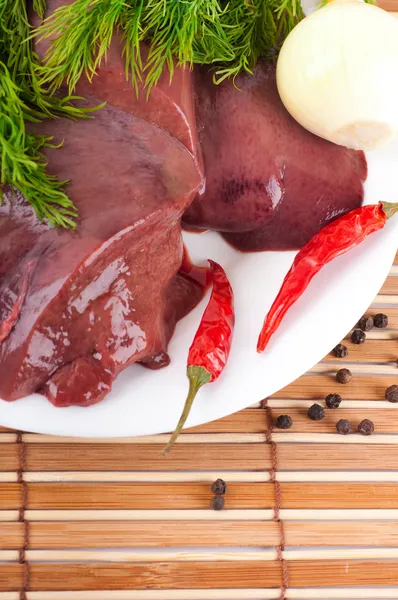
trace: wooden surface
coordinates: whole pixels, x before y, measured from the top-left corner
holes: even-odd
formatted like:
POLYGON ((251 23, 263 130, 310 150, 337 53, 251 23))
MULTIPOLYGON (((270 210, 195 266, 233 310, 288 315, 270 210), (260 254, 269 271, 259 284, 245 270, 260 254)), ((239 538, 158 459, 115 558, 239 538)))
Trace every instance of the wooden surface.
POLYGON ((20 600, 24 580, 28 585, 27 600, 221 600, 341 598, 398 598, 398 405, 384 400, 385 387, 398 383, 398 254, 391 273, 368 313, 385 312, 390 317, 387 330, 372 329, 365 344, 356 346, 346 339, 350 354, 342 360, 330 355, 303 376, 268 400, 268 409, 257 405, 218 421, 185 431, 169 458, 159 455, 166 436, 116 440, 76 440, 14 432, 0 427, 0 600, 20 600), (340 409, 327 411, 325 419, 317 423, 308 419, 306 412, 314 400, 322 403, 329 392, 338 392, 344 397, 340 409), (373 420, 377 432, 371 437, 337 435, 334 424, 342 418, 349 419, 355 428, 362 418, 373 420), (212 512, 210 485, 217 477, 224 477, 228 486, 224 511, 212 512), (269 430, 269 420, 287 412, 295 422, 289 431, 269 430), (341 385, 334 379, 337 368, 348 366, 354 375, 349 385, 341 385), (25 544, 25 557, 19 554, 25 544), (25 500, 25 512, 19 511, 25 500))

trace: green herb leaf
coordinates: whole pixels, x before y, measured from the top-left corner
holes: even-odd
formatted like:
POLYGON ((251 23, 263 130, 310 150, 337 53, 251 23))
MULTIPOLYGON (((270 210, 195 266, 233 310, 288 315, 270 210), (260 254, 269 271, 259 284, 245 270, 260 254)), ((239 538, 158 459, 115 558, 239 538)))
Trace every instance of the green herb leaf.
POLYGON ((46 163, 40 149, 51 142, 51 139, 27 134, 25 130, 25 118, 31 116, 29 109, 23 102, 20 96, 21 92, 14 83, 6 66, 0 62, 0 143, 1 161, 0 184, 9 184, 16 187, 32 205, 39 219, 47 218, 52 226, 74 227, 74 219, 77 214, 76 209, 63 190, 64 183, 46 172, 46 163))
POLYGON ((40 79, 55 91, 66 79, 71 94, 83 73, 91 80, 109 48, 112 36, 115 31, 121 32, 126 62, 126 76, 130 78, 138 94, 139 83, 145 80, 148 92, 158 81, 166 66, 172 78, 175 62, 179 65, 207 64, 215 66, 215 82, 219 83, 227 77, 233 77, 243 70, 250 72, 260 56, 269 56, 275 53, 283 39, 303 16, 299 0, 192 0, 75 0, 71 5, 58 8, 39 28, 37 33, 39 39, 52 38, 40 79), (149 47, 148 58, 144 68, 141 56, 140 43, 147 40, 149 47))
POLYGON ((54 90, 58 89, 66 79, 70 89, 74 90, 79 79, 84 73, 90 81, 98 69, 110 45, 113 34, 120 21, 120 17, 124 10, 124 2, 120 0, 77 0, 72 4, 59 7, 49 18, 44 21, 38 32, 38 39, 42 40, 48 37, 55 37, 45 58, 45 66, 41 73, 41 82, 48 85, 54 90))
MULTIPOLYGON (((29 38, 31 31, 27 15, 26 0, 0 0, 0 185, 8 184, 18 189, 33 206, 39 219, 48 219, 52 226, 74 227, 77 212, 73 203, 64 192, 65 182, 61 182, 55 177, 47 173, 45 158, 40 149, 49 144, 50 139, 28 133, 26 129, 26 122, 37 122, 45 118, 55 118, 59 117, 78 118, 89 116, 89 111, 77 108, 72 104, 76 98, 71 96, 65 97, 53 96, 44 86, 39 77, 40 65, 29 38)), ((45 0, 34 0, 33 7, 40 15, 44 15, 45 0)))

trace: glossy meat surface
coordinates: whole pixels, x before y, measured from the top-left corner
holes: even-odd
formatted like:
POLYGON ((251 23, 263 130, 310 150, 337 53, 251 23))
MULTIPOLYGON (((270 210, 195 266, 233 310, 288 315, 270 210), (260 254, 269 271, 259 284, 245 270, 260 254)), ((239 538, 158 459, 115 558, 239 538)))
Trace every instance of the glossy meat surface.
POLYGON ((200 176, 190 153, 175 139, 158 127, 112 107, 106 107, 91 120, 46 122, 40 126, 40 132, 66 141, 60 150, 48 150, 49 170, 63 179, 73 175, 67 190, 79 209, 78 231, 53 230, 38 224, 22 198, 0 207, 0 398, 14 400, 41 389, 53 403, 64 406, 71 404, 89 405, 102 399, 109 390, 116 374, 133 362, 142 361, 156 368, 159 362, 167 362, 167 346, 176 321, 194 306, 201 297, 202 288, 182 275, 177 275, 182 259, 180 217, 200 187, 200 176))
POLYGON ((323 226, 339 215, 361 205, 363 197, 363 183, 367 172, 364 155, 330 143, 311 134, 294 121, 284 108, 277 92, 274 65, 264 62, 258 65, 253 76, 241 75, 234 82, 226 81, 219 86, 214 86, 211 73, 204 69, 197 69, 195 89, 197 96, 197 121, 206 177, 205 189, 184 214, 184 221, 188 228, 220 230, 232 245, 241 250, 294 249, 301 247, 323 226))

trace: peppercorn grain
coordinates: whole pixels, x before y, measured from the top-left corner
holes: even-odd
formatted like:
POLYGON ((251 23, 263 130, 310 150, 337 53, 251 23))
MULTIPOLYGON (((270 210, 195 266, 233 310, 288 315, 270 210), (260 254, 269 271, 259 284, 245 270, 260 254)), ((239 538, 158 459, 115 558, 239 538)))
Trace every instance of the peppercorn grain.
POLYGON ((385 399, 390 402, 393 403, 398 403, 398 385, 391 385, 386 389, 385 394, 385 399))
POLYGON ((365 332, 369 331, 373 328, 374 324, 374 322, 373 318, 369 315, 364 315, 359 321, 357 325, 358 328, 365 332))
POLYGON ((338 358, 343 358, 347 356, 348 354, 348 349, 344 344, 340 343, 332 350, 333 355, 338 358))
POLYGON ((220 478, 219 478, 213 482, 211 486, 211 490, 214 494, 221 495, 225 494, 227 486, 224 480, 220 478))
POLYGON ((378 313, 374 318, 374 326, 378 328, 386 328, 388 325, 388 316, 382 313, 378 313))
POLYGON ((345 419, 340 419, 336 424, 336 429, 339 434, 346 435, 350 433, 351 429, 351 425, 349 421, 345 419))
POLYGON ((212 499, 211 504, 211 508, 216 511, 218 511, 223 509, 225 504, 225 500, 223 495, 215 495, 212 499))
POLYGON ((340 395, 338 394, 332 393, 328 395, 327 395, 325 399, 326 406, 330 409, 336 409, 340 406, 342 399, 340 395))
POLYGON ((318 404, 314 403, 308 410, 308 417, 312 420, 316 421, 320 420, 324 418, 325 414, 324 408, 318 404))
POLYGON ((290 416, 286 415, 281 415, 277 418, 276 423, 276 427, 280 429, 289 429, 293 426, 293 422, 290 416))
POLYGON ((359 329, 355 329, 352 333, 351 338, 352 343, 357 344, 362 344, 365 342, 366 338, 366 333, 359 329))
POLYGON ((367 436, 371 435, 374 431, 374 423, 368 419, 364 419, 359 423, 358 428, 358 432, 362 435, 367 436))
POLYGON ((344 384, 348 384, 352 377, 352 374, 350 370, 346 368, 344 368, 337 371, 336 375, 336 379, 339 383, 344 384))

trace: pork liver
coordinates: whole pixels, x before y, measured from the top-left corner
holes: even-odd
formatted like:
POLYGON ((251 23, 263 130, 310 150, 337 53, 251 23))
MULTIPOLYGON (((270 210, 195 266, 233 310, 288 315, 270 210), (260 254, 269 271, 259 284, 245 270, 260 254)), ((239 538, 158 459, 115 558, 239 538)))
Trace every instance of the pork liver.
POLYGON ((363 197, 363 182, 367 172, 364 155, 330 143, 306 131, 286 111, 277 93, 274 63, 261 62, 252 76, 245 74, 238 77, 235 82, 227 81, 216 87, 212 82, 212 74, 205 69, 196 69, 197 118, 206 178, 206 188, 188 209, 184 216, 184 222, 189 228, 210 229, 225 232, 225 237, 232 245, 241 250, 293 249, 301 247, 323 226, 338 215, 361 205, 363 197))
POLYGON ((80 210, 77 232, 48 228, 35 220, 31 210, 21 197, 0 207, 0 309, 2 340, 0 347, 0 397, 12 401, 42 388, 53 403, 64 406, 71 404, 88 405, 103 399, 117 373, 133 362, 144 361, 154 367, 167 360, 167 346, 176 321, 195 305, 201 296, 202 289, 183 275, 177 275, 182 259, 180 217, 202 183, 191 155, 180 143, 160 128, 112 107, 106 107, 91 120, 46 122, 40 125, 40 133, 65 140, 64 147, 58 150, 48 149, 49 170, 63 179, 73 175, 67 191, 80 210))

